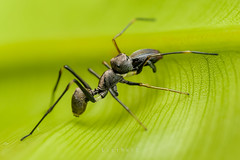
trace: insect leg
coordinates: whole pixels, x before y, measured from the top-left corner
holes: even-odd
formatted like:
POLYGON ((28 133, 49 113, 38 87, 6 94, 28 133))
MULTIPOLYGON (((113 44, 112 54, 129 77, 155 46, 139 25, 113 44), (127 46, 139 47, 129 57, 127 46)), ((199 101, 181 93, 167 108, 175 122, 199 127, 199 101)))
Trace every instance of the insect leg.
POLYGON ((139 66, 136 72, 136 74, 142 73, 141 72, 143 68, 146 64, 147 62, 148 64, 148 60, 149 61, 151 57, 149 56, 148 56, 145 61, 142 62, 139 66))
POLYGON ((155 64, 150 61, 147 61, 148 64, 152 69, 155 74, 156 70, 156 66, 154 65, 155 64))
POLYGON ((64 95, 68 90, 70 86, 74 81, 71 81, 67 86, 63 92, 57 100, 47 111, 37 124, 30 133, 22 138, 21 137, 21 142, 23 140, 32 134, 39 125, 43 120, 54 108, 59 101, 64 95))
POLYGON ((185 92, 183 92, 167 88, 158 87, 149 85, 150 84, 145 84, 141 83, 131 82, 124 79, 120 82, 123 83, 130 85, 134 85, 150 88, 155 89, 168 91, 177 93, 182 94, 189 95, 189 93, 185 92))
POLYGON ((116 49, 117 49, 118 53, 122 53, 121 52, 116 42, 116 38, 123 34, 127 29, 128 28, 136 21, 138 20, 145 21, 154 21, 154 19, 148 18, 133 18, 135 19, 131 20, 129 24, 119 33, 115 36, 112 40, 116 49))
POLYGON ((103 61, 102 64, 103 64, 109 69, 111 69, 110 65, 105 61, 103 61))
POLYGON ((85 88, 90 89, 91 89, 91 88, 87 82, 85 81, 77 74, 67 65, 65 65, 64 68, 66 69, 71 73, 83 84, 85 88))
POLYGON ((94 71, 90 68, 88 68, 88 71, 93 74, 93 75, 99 79, 100 79, 100 76, 94 71))
POLYGON ((50 103, 51 106, 54 100, 54 98, 55 92, 58 86, 63 70, 64 69, 68 70, 68 71, 74 75, 84 86, 85 88, 90 89, 92 88, 86 83, 88 82, 86 82, 72 70, 68 65, 64 65, 59 71, 59 72, 58 76, 57 81, 53 90, 50 103))
MULTIPOLYGON (((143 124, 131 111, 131 110, 118 99, 116 94, 114 90, 114 88, 110 88, 112 89, 109 89, 109 91, 115 100, 117 100, 124 108, 124 109, 139 123, 146 131, 147 129, 143 124)), ((87 70, 99 79, 100 77, 97 73, 90 68, 87 70)))
POLYGON ((37 124, 30 133, 22 138, 21 137, 21 141, 23 140, 32 134, 39 125, 48 114, 53 110, 56 105, 64 95, 69 89, 72 84, 75 83, 76 83, 78 87, 82 90, 88 99, 93 102, 96 102, 94 98, 76 79, 74 79, 70 82, 69 82, 67 86, 63 92, 57 100, 47 111, 37 124))
POLYGON ((112 90, 113 89, 109 89, 109 91, 115 100, 117 100, 124 108, 139 124, 145 129, 143 130, 147 130, 147 129, 139 119, 132 113, 130 109, 119 100, 112 90))

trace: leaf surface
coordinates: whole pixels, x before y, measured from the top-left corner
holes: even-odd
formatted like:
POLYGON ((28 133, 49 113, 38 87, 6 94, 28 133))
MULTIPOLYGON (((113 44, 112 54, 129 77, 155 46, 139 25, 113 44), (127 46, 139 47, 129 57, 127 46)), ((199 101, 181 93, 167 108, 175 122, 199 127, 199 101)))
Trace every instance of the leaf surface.
MULTIPOLYGON (((129 1, 125 3, 103 1, 92 4, 90 2, 62 1, 55 8, 56 1, 33 2, 23 1, 19 5, 17 1, 2 2, 1 8, 11 6, 10 10, 0 9, 6 16, 0 18, 1 24, 6 24, 0 26, 0 51, 1 55, 0 64, 0 94, 1 100, 0 115, 1 119, 0 146, 0 159, 7 159, 151 159, 236 159, 240 156, 238 150, 240 142, 239 130, 240 118, 239 98, 240 84, 240 52, 239 1, 229 0, 218 1, 212 0, 192 1, 188 0, 180 1, 175 0, 167 1, 129 1), (21 143, 19 139, 30 131, 49 107, 50 96, 60 68, 63 64, 68 64, 85 80, 94 88, 98 86, 98 80, 86 71, 89 66, 101 75, 106 69, 100 62, 104 60, 108 61, 117 53, 111 42, 112 37, 122 29, 132 17, 154 17, 158 20, 153 23, 136 22, 118 41, 121 50, 129 55, 134 51, 140 48, 153 48, 165 52, 185 50, 194 50, 213 53, 219 53, 219 56, 195 55, 191 54, 166 56, 156 64, 157 73, 153 73, 149 67, 145 67, 140 75, 128 78, 128 80, 189 92, 189 96, 174 93, 118 84, 119 99, 131 109, 147 127, 149 131, 144 131, 128 113, 109 95, 104 99, 94 104, 89 102, 86 112, 78 118, 72 116, 70 105, 71 96, 75 86, 66 94, 53 111, 32 135, 21 143), (112 17, 107 16, 111 13, 112 17)), ((73 77, 65 70, 56 97, 60 95, 68 83, 73 77)))

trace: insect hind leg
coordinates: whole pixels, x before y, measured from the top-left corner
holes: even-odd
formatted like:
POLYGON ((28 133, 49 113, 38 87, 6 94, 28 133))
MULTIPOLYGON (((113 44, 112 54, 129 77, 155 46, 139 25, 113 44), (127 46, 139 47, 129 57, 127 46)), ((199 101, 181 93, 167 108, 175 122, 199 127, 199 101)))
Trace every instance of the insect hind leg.
POLYGON ((84 85, 84 87, 90 90, 91 90, 91 88, 88 83, 83 80, 78 74, 67 65, 64 65, 64 66, 60 68, 58 76, 57 81, 52 92, 50 103, 50 107, 52 105, 54 100, 55 94, 56 91, 60 81, 62 74, 63 70, 65 69, 67 70, 75 77, 84 85))
POLYGON ((76 83, 79 88, 80 88, 87 98, 88 99, 93 102, 97 102, 96 101, 91 93, 87 90, 75 79, 73 79, 73 80, 69 82, 65 89, 60 96, 56 101, 47 111, 37 124, 35 126, 30 133, 22 138, 21 137, 21 141, 28 137, 28 136, 32 135, 32 134, 36 129, 49 113, 51 113, 54 108, 61 99, 69 89, 72 84, 75 83, 76 83))

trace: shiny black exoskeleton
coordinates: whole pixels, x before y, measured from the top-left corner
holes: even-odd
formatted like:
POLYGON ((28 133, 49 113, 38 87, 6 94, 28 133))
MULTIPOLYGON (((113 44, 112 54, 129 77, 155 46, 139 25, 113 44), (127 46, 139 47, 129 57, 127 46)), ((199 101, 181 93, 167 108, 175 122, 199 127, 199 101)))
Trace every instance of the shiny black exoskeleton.
POLYGON ((123 104, 117 97, 118 96, 117 87, 117 83, 124 83, 130 85, 136 85, 154 89, 169 91, 182 94, 189 95, 188 93, 160 87, 152 86, 147 84, 132 82, 128 81, 124 79, 126 76, 130 76, 140 74, 144 66, 150 66, 155 73, 156 69, 155 63, 161 59, 162 59, 164 55, 177 54, 193 53, 197 54, 214 55, 219 55, 214 53, 207 53, 195 51, 181 51, 165 53, 161 53, 157 50, 153 49, 144 49, 138 50, 133 53, 129 56, 121 52, 117 44, 115 39, 121 35, 131 24, 137 20, 152 21, 153 19, 136 18, 131 21, 122 31, 113 38, 113 42, 119 54, 115 57, 110 60, 111 67, 104 61, 104 65, 109 69, 103 73, 101 77, 91 69, 87 69, 100 80, 96 89, 92 89, 86 82, 67 65, 64 66, 60 69, 58 79, 53 91, 52 98, 52 103, 53 101, 55 92, 59 83, 62 73, 63 69, 67 70, 74 75, 76 79, 74 79, 68 84, 66 88, 57 100, 52 105, 29 134, 25 136, 20 140, 22 140, 31 135, 46 116, 53 110, 56 105, 65 94, 68 90, 71 85, 75 83, 78 87, 75 91, 72 97, 72 110, 73 114, 77 117, 83 113, 86 109, 87 103, 90 101, 94 103, 103 98, 110 92, 112 96, 116 99, 145 130, 148 130, 137 117, 130 111, 128 107, 123 104))

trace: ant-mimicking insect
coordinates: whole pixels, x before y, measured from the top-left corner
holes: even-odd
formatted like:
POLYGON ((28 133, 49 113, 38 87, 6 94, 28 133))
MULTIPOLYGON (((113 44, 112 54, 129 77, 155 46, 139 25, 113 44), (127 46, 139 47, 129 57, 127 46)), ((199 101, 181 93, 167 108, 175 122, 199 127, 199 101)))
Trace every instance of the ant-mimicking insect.
POLYGON ((118 52, 117 56, 111 59, 110 63, 111 67, 104 61, 103 64, 109 69, 103 73, 101 77, 95 72, 90 68, 87 70, 99 79, 99 83, 97 88, 93 89, 79 76, 68 66, 66 65, 61 68, 59 72, 58 78, 52 93, 52 98, 51 102, 53 102, 53 98, 61 77, 63 69, 67 70, 74 75, 76 79, 70 81, 64 91, 56 101, 47 111, 30 133, 22 138, 21 137, 21 141, 32 134, 39 125, 43 120, 53 109, 60 100, 68 90, 70 86, 74 83, 79 87, 75 91, 72 97, 72 111, 75 117, 79 117, 85 110, 88 102, 90 101, 94 103, 103 98, 107 95, 108 91, 110 92, 114 99, 116 99, 136 121, 146 130, 148 130, 139 119, 130 111, 128 107, 121 102, 117 97, 118 93, 116 84, 120 82, 130 85, 135 85, 155 89, 169 91, 181 94, 189 95, 189 93, 174 90, 166 88, 159 87, 153 86, 147 84, 132 82, 125 80, 124 77, 129 76, 140 74, 144 66, 150 66, 155 73, 156 69, 154 63, 163 58, 163 56, 173 54, 182 54, 189 53, 209 55, 219 55, 215 53, 209 53, 194 51, 181 51, 165 53, 161 53, 157 50, 153 49, 141 49, 136 51, 129 56, 121 52, 116 42, 116 38, 122 35, 127 28, 133 23, 137 20, 148 21, 152 21, 155 19, 141 18, 135 18, 118 34, 112 39, 114 45, 118 52))

